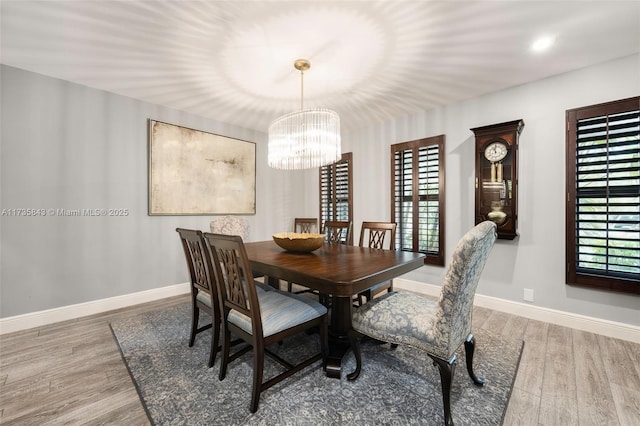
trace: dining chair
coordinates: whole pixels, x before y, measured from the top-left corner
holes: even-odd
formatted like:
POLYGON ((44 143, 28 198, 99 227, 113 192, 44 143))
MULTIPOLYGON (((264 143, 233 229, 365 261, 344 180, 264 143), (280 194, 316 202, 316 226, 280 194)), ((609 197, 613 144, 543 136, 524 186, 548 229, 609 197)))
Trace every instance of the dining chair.
POLYGON ((222 358, 220 366, 219 379, 225 380, 228 364, 249 350, 253 348, 253 383, 250 407, 252 413, 257 411, 261 392, 317 361, 322 359, 322 365, 325 369, 328 352, 328 319, 327 308, 318 302, 302 296, 277 290, 264 291, 255 286, 244 244, 241 237, 209 233, 205 233, 204 237, 214 265, 222 320, 222 358), (294 365, 268 349, 270 345, 277 343, 290 336, 307 331, 316 326, 320 332, 320 352, 294 365), (264 356, 268 355, 285 367, 285 371, 263 382, 264 356), (230 355, 230 344, 231 332, 250 345, 230 355))
POLYGON ((484 221, 474 227, 462 237, 455 249, 437 301, 406 292, 393 291, 372 300, 353 311, 352 324, 353 328, 349 338, 356 360, 356 369, 346 377, 350 380, 354 380, 359 376, 362 366, 360 347, 360 336, 368 336, 376 340, 396 344, 405 344, 424 351, 439 368, 443 398, 445 425, 453 425, 451 414, 451 389, 456 363, 456 351, 464 342, 467 371, 475 385, 483 386, 484 380, 476 376, 473 370, 473 357, 475 349, 475 338, 471 333, 473 301, 480 275, 496 239, 496 223, 489 221, 484 221))
POLYGON ((293 232, 298 233, 318 233, 318 218, 303 218, 295 217, 294 220, 294 227, 293 232))
MULTIPOLYGON (((359 238, 359 247, 367 247, 375 249, 380 249, 395 250, 396 223, 392 222, 379 222, 363 221, 359 238)), ((393 291, 393 280, 389 280, 375 285, 364 291, 359 293, 357 297, 358 304, 361 305, 366 301, 370 300, 376 295, 386 290, 388 292, 393 291)))
POLYGON ((248 239, 249 227, 246 219, 236 216, 226 215, 214 220, 210 222, 210 227, 211 233, 230 235, 239 235, 245 241, 248 239))
MULTIPOLYGON (((318 218, 303 218, 295 217, 294 222, 293 233, 316 233, 318 230, 318 218)), ((293 292, 293 283, 288 281, 287 286, 287 292, 293 292)), ((302 293, 317 293, 309 289, 305 289, 295 292, 299 294, 302 293)))
MULTIPOLYGON (((229 235, 239 235, 245 242, 248 238, 249 232, 249 226, 246 219, 236 216, 226 215, 210 222, 210 227, 211 233, 229 235)), ((257 284, 265 288, 262 284, 266 281, 264 277, 259 275, 254 275, 254 278, 259 278, 262 280, 257 284)))
POLYGON ((325 221, 323 232, 326 236, 326 241, 331 244, 339 243, 343 244, 352 245, 353 242, 352 237, 352 221, 325 221))
POLYGON ((202 232, 198 230, 178 228, 176 230, 180 237, 190 276, 192 313, 190 338, 188 346, 193 347, 196 335, 205 330, 212 329, 211 345, 208 366, 213 366, 218 348, 221 319, 216 285, 210 258, 202 232), (212 319, 211 324, 199 327, 199 315, 201 310, 209 314, 212 319))

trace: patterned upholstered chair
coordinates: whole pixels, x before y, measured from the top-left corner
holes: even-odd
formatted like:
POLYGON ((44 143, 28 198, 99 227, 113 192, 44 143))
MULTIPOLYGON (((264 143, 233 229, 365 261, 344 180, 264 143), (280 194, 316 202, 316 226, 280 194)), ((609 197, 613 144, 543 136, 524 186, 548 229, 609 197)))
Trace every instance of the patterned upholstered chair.
POLYGON ((347 376, 349 380, 355 380, 361 372, 361 359, 359 335, 365 335, 381 341, 396 344, 405 344, 425 351, 439 368, 443 397, 445 424, 452 425, 450 402, 451 385, 453 380, 456 358, 455 352, 464 342, 466 357, 467 371, 474 383, 479 386, 483 386, 484 380, 477 377, 473 371, 473 357, 475 346, 475 340, 471 332, 473 300, 481 272, 496 239, 496 225, 489 220, 479 224, 465 234, 459 242, 454 252, 443 283, 439 299, 436 301, 405 292, 394 291, 374 299, 354 310, 352 322, 353 328, 350 338, 356 360, 356 370, 347 376))
POLYGON ((197 334, 208 329, 212 329, 211 347, 208 366, 213 367, 218 349, 219 335, 221 320, 218 301, 217 290, 215 283, 208 250, 201 231, 177 228, 182 244, 190 276, 192 310, 191 331, 189 341, 189 347, 193 346, 197 334), (201 309, 212 317, 211 323, 199 328, 199 315, 201 309))
MULTIPOLYGON (((227 215, 214 220, 210 224, 211 233, 227 235, 237 235, 241 237, 243 241, 247 241, 249 236, 249 226, 245 218, 235 216, 227 215)), ((254 278, 260 278, 261 282, 255 284, 262 286, 263 278, 258 275, 254 275, 254 278)))
POLYGON ((227 215, 214 220, 210 224, 211 233, 229 235, 238 235, 245 241, 248 239, 249 229, 246 219, 240 217, 227 215))
POLYGON ((240 237, 217 234, 205 233, 204 237, 207 243, 215 270, 222 320, 222 360, 220 366, 219 380, 225 379, 228 363, 247 352, 247 348, 240 349, 230 356, 231 333, 248 343, 253 350, 253 387, 250 408, 252 413, 257 411, 261 392, 322 358, 324 368, 328 351, 328 317, 327 308, 318 302, 306 297, 277 290, 266 291, 255 285, 245 247, 240 237), (321 352, 295 365, 291 364, 269 350, 267 346, 277 343, 290 336, 308 331, 316 326, 320 331, 320 342, 321 352), (278 362, 285 367, 285 371, 263 383, 264 355, 270 355, 278 362))

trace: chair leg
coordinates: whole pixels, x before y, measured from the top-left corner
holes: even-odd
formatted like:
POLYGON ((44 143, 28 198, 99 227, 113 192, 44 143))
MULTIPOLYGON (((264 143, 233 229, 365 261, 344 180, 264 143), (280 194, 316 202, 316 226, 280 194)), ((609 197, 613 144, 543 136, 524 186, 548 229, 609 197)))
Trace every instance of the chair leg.
POLYGON ((327 295, 323 293, 318 293, 319 302, 328 309, 330 308, 330 297, 327 295))
POLYGON ((355 357, 356 361, 356 369, 351 373, 347 374, 347 379, 352 381, 357 379, 361 371, 361 366, 362 364, 360 346, 360 340, 359 336, 357 332, 353 330, 349 331, 349 341, 355 357))
POLYGON ((231 334, 229 330, 223 325, 222 342, 222 357, 220 365, 219 376, 219 380, 222 381, 226 376, 226 372, 229 360, 231 341, 231 334))
POLYGON ((438 366, 441 380, 441 384, 443 396, 444 420, 445 426, 452 426, 454 425, 451 414, 450 397, 453 378, 455 369, 456 358, 455 354, 449 361, 428 354, 433 359, 434 363, 438 366))
POLYGON ((199 318, 199 309, 195 303, 194 304, 193 302, 192 307, 191 331, 188 347, 193 347, 198 326, 199 318))
POLYGON ((473 381, 475 385, 480 386, 480 387, 484 385, 485 380, 476 376, 473 370, 473 360, 475 348, 475 339, 473 334, 469 334, 469 335, 464 343, 466 360, 466 364, 468 373, 470 377, 473 381))
POLYGON ((254 362, 253 369, 254 373, 253 378, 253 385, 251 403, 250 408, 250 412, 254 413, 258 410, 259 400, 262 388, 263 373, 264 361, 264 347, 259 343, 256 345, 254 341, 253 351, 254 349, 254 362))
POLYGON ((214 365, 217 352, 218 352, 218 348, 220 336, 220 325, 221 319, 220 321, 219 315, 215 315, 212 319, 212 337, 211 342, 210 355, 208 365, 209 369, 214 365))

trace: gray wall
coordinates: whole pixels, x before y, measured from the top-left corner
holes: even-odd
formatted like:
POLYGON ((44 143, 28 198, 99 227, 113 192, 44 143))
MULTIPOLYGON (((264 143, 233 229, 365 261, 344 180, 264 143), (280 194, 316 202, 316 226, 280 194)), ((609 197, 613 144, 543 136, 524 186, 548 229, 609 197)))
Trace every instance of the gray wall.
POLYGON ((271 233, 291 229, 294 215, 302 215, 301 206, 290 194, 303 193, 305 173, 289 173, 269 169, 266 164, 266 135, 206 119, 3 65, 0 70, 2 83, 1 177, 0 209, 129 209, 128 217, 63 217, 51 215, 32 217, 2 215, 0 222, 0 314, 2 318, 157 288, 188 281, 187 272, 175 227, 207 229, 213 216, 160 217, 147 215, 147 120, 151 118, 257 143, 257 215, 246 216, 250 224, 250 240, 270 238, 271 233))
MULTIPOLYGON (((266 135, 13 68, 1 66, 2 110, 0 208, 129 208, 129 217, 0 217, 0 318, 161 287, 187 281, 186 270, 174 229, 178 226, 206 229, 212 217, 148 217, 147 212, 147 148, 146 119, 152 118, 258 143, 257 215, 247 217, 251 225, 250 240, 267 240, 272 233, 289 229, 294 216, 318 216, 317 171, 285 172, 269 169, 266 164, 266 135)), ((521 302, 524 288, 534 289, 536 306, 640 326, 640 297, 573 287, 564 285, 564 172, 564 110, 640 94, 640 55, 635 55, 430 111, 425 111, 348 133, 343 132, 343 152, 354 152, 355 241, 361 220, 389 220, 389 144, 441 134, 446 134, 447 258, 464 231, 473 226, 473 135, 469 128, 521 118, 525 121, 520 147, 520 237, 513 241, 498 241, 485 269, 477 292, 487 296, 521 302)), ((425 266, 405 277, 430 284, 440 284, 446 268, 425 266)))
MULTIPOLYGON (((474 137, 471 128, 523 118, 525 125, 520 140, 519 197, 519 237, 512 241, 498 240, 487 263, 478 288, 479 294, 523 303, 523 289, 534 289, 534 305, 557 310, 640 326, 640 297, 565 285, 565 110, 640 95, 640 54, 624 58, 436 109, 390 120, 379 125, 343 135, 343 151, 353 151, 355 208, 354 223, 358 224, 364 220, 389 220, 390 213, 389 145, 441 134, 446 134, 446 257, 447 261, 461 235, 474 225, 474 137)), ((404 276, 415 281, 440 285, 446 268, 426 266, 404 276)), ((310 194, 310 204, 316 195, 310 194)))

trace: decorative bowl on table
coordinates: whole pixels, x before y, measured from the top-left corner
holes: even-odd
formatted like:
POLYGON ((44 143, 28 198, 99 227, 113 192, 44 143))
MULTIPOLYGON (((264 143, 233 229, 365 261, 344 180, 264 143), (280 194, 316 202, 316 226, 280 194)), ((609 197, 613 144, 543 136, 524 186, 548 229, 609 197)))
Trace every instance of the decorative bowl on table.
POLYGON ((321 247, 325 240, 325 235, 316 233, 305 233, 283 232, 272 235, 273 240, 282 248, 288 251, 297 252, 311 252, 321 247))

